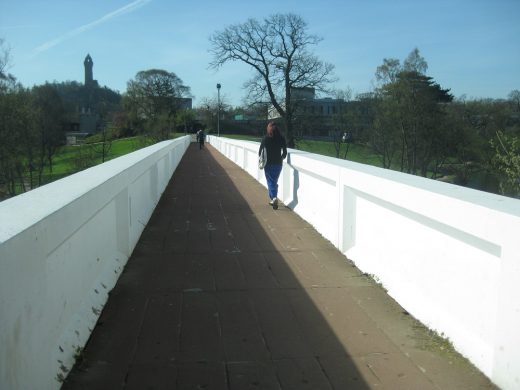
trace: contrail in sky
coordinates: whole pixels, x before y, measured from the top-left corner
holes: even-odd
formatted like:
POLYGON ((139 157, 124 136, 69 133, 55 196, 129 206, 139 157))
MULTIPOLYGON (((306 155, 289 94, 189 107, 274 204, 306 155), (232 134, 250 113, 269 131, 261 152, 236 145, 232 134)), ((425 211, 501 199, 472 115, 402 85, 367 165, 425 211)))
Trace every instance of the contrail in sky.
POLYGON ((66 33, 59 37, 49 41, 41 45, 34 49, 34 55, 41 53, 57 45, 66 40, 78 35, 95 27, 96 26, 109 21, 112 19, 124 14, 132 12, 152 1, 153 0, 137 0, 114 11, 109 13, 94 21, 85 25, 79 27, 66 33))

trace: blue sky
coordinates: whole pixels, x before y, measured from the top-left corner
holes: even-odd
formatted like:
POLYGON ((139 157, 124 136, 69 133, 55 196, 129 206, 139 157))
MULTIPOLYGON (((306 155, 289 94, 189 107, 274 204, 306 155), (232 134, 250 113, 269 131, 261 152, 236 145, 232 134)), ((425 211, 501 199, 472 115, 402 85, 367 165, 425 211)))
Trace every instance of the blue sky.
POLYGON ((94 60, 94 77, 102 85, 121 92, 126 91, 126 83, 141 70, 157 68, 176 73, 192 91, 195 106, 205 97, 216 97, 216 83, 222 84, 221 95, 230 105, 240 105, 244 96, 243 83, 252 76, 251 69, 240 63, 229 64, 217 71, 208 68, 211 61, 209 35, 230 25, 244 22, 249 18, 261 19, 271 14, 292 12, 301 16, 308 24, 310 33, 321 36, 324 40, 312 50, 323 60, 334 64, 338 81, 334 87, 340 89, 351 88, 354 93, 371 91, 375 71, 385 58, 397 58, 402 61, 417 46, 429 65, 427 73, 444 88, 449 88, 457 98, 464 94, 469 98, 506 98, 509 92, 520 87, 520 0, 312 0, 215 1, 211 0, 180 1, 166 0, 54 0, 48 1, 0 0, 0 36, 11 49, 11 66, 8 70, 26 87, 50 81, 84 80, 83 60, 88 52, 94 60))

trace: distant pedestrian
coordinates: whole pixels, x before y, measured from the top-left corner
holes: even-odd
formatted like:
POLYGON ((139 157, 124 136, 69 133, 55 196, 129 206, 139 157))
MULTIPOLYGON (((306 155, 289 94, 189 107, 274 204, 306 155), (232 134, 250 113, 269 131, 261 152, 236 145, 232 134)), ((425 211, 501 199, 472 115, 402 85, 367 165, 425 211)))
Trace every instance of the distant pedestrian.
POLYGON ((203 130, 201 128, 197 133, 197 140, 199 143, 199 149, 202 149, 204 147, 204 143, 205 135, 203 130))
POLYGON ((278 192, 278 179, 282 169, 283 161, 287 155, 286 141, 280 132, 275 122, 269 122, 267 126, 267 131, 261 142, 259 150, 259 156, 261 153, 264 147, 265 149, 267 160, 264 170, 268 187, 269 203, 275 210, 278 208, 278 200, 277 196, 278 192))

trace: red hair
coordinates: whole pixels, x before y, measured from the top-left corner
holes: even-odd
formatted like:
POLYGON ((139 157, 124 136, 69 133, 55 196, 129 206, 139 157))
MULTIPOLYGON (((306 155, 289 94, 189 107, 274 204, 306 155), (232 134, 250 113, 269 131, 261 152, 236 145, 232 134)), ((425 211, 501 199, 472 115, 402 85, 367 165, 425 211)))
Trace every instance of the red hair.
POLYGON ((267 135, 270 137, 272 137, 279 133, 279 130, 275 122, 269 122, 267 126, 267 135))

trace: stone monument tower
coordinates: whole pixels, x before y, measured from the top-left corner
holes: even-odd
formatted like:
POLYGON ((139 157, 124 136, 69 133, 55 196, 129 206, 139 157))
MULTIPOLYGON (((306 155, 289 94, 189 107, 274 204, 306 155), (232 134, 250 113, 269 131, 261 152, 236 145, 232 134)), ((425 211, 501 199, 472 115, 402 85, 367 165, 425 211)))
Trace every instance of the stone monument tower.
POLYGON ((88 53, 84 61, 85 73, 85 84, 84 82, 85 87, 88 87, 93 86, 94 82, 93 77, 93 62, 91 57, 88 53))
POLYGON ((96 111, 97 102, 96 99, 96 93, 98 86, 97 80, 93 80, 93 61, 89 53, 84 59, 85 75, 85 80, 83 94, 83 99, 81 110, 79 114, 79 128, 81 133, 95 134, 99 117, 96 111))

